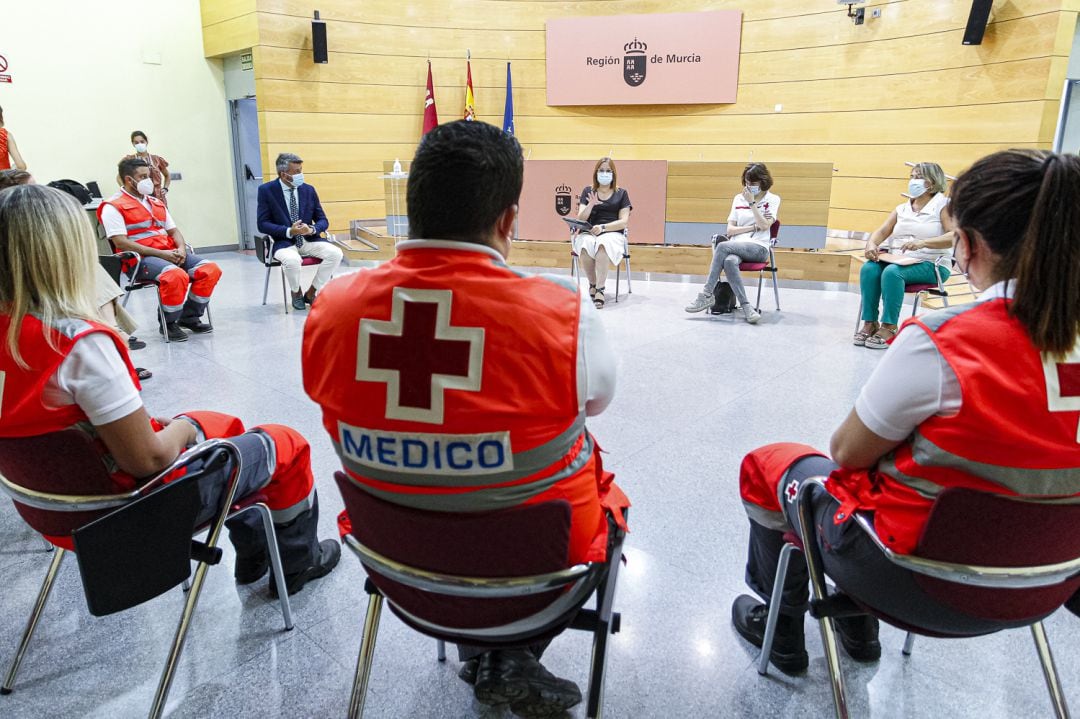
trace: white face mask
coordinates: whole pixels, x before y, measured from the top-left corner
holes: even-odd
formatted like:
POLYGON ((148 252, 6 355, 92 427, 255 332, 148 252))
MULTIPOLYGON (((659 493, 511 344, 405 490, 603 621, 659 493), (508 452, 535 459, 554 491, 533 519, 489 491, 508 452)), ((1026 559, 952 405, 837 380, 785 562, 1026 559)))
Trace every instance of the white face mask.
POLYGON ((908 187, 908 195, 912 198, 916 198, 924 194, 927 190, 927 184, 925 180, 916 178, 909 180, 908 187))
POLYGON ((759 185, 748 185, 746 189, 750 194, 755 196, 760 193, 761 189, 759 185))
POLYGON ((154 192, 154 184, 151 178, 146 178, 137 182, 136 188, 139 193, 144 196, 151 196, 154 192))
POLYGON ((138 154, 145 153, 147 149, 147 143, 135 143, 134 148, 138 154))
POLYGON ((304 176, 302 172, 289 176, 289 178, 293 187, 297 188, 304 184, 304 176))
POLYGON ((613 178, 613 173, 605 171, 601 171, 597 173, 597 181, 600 186, 606 187, 611 185, 613 178))

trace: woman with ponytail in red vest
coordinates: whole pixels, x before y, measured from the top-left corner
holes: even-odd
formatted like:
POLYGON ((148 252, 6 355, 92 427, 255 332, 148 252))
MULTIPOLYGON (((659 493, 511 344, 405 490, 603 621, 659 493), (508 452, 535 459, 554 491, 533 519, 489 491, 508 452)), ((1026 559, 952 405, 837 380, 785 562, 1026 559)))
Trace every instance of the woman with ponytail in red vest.
MULTIPOLYGON (((70 195, 38 184, 0 190, 0 472, 6 472, 7 457, 31 450, 27 438, 74 429, 94 437, 116 492, 128 491, 170 465, 188 447, 206 438, 229 438, 243 457, 237 497, 260 491, 271 511, 284 565, 288 594, 298 592, 307 582, 330 573, 341 553, 336 540, 319 541, 316 534, 318 511, 307 442, 294 429, 268 424, 247 431, 237 418, 214 412, 191 412, 173 419, 152 417, 142 404, 139 382, 129 358, 127 345, 113 329, 102 323, 94 302, 95 236, 84 211, 70 195)), ((237 554, 235 574, 238 583, 253 583, 268 573, 268 557, 260 518, 249 512, 227 523, 237 554)), ((203 521, 208 521, 219 508, 225 478, 204 494, 203 521)), ((71 535, 46 537, 56 545, 72 550, 71 535)), ((271 577, 271 594, 278 592, 271 577)))
MULTIPOLYGON (((982 291, 977 302, 925 314, 904 324, 831 441, 831 459, 805 444, 774 444, 752 451, 743 461, 739 488, 751 525, 746 577, 748 585, 768 602, 785 532, 797 527, 794 498, 803 479, 828 475, 827 490, 813 497, 815 524, 826 572, 843 591, 886 613, 918 619, 919 626, 946 634, 978 634, 1009 626, 960 614, 924 595, 909 573, 890 564, 850 519, 855 511, 872 512, 875 530, 887 546, 900 554, 914 551, 937 493, 958 486, 995 494, 1080 502, 1080 201, 1080 157, 1032 150, 1008 150, 982 158, 954 182, 951 203, 955 260, 974 288, 982 291)), ((780 620, 770 660, 781 670, 792 674, 808 667, 802 625, 808 598, 806 565, 792 561, 784 584, 780 620)), ((866 616, 836 621, 842 646, 855 660, 874 661, 880 656, 876 619, 866 616)), ((735 599, 732 621, 740 636, 761 647, 768 607, 747 595, 735 599)), ((1066 605, 1080 615, 1080 593, 1066 605)))

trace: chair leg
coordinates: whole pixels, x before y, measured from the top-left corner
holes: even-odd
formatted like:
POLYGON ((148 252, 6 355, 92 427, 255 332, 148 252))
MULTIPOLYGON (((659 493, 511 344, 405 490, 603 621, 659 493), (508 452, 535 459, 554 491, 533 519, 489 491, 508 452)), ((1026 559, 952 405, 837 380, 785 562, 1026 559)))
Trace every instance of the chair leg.
POLYGON ((381 594, 372 594, 369 598, 356 670, 350 701, 348 713, 348 719, 358 719, 362 716, 370 675, 382 606, 383 598, 381 594))
POLYGON ((761 309, 761 296, 763 281, 763 271, 759 271, 759 280, 757 290, 757 295, 755 305, 755 311, 760 313, 761 309))
POLYGON ((774 268, 772 272, 772 281, 777 311, 781 311, 778 288, 777 279, 777 273, 775 269, 775 263, 773 266, 774 268))
POLYGON ((44 544, 44 552, 53 552, 56 547, 43 536, 39 535, 41 539, 44 544))
POLYGON ((910 656, 912 652, 915 639, 915 634, 909 631, 906 636, 904 644, 902 650, 902 654, 906 656, 910 656))
POLYGON ((446 662, 446 646, 445 641, 441 640, 437 640, 437 660, 440 662, 446 662))
POLYGON ((854 332, 858 332, 862 323, 861 317, 863 306, 863 302, 860 295, 860 301, 856 319, 855 328, 854 332))
POLYGON ((612 632, 613 610, 618 569, 621 565, 622 549, 622 541, 617 541, 608 560, 608 574, 597 589, 597 625, 594 630, 589 687, 587 699, 586 718, 591 719, 601 719, 603 711, 603 697, 607 655, 607 644, 609 636, 612 632))
POLYGON ((784 580, 786 576, 791 555, 797 548, 794 544, 786 543, 781 551, 768 608, 768 617, 757 669, 760 675, 767 675, 771 652, 777 626, 782 598, 784 580))
POLYGON ((4 682, 0 690, 0 694, 5 695, 12 693, 17 673, 21 664, 55 581, 60 566, 66 554, 66 550, 58 547, 55 551, 45 578, 24 632, 23 636, 4 682))
POLYGON ((616 304, 618 301, 620 283, 621 271, 621 263, 616 262, 616 288, 614 300, 616 304))
POLYGON ((167 322, 165 312, 159 297, 158 306, 158 316, 161 329, 162 329, 166 344, 169 344, 171 341, 168 334, 167 322))
POLYGON ((627 294, 632 294, 630 258, 629 255, 625 255, 624 259, 627 275, 627 285, 628 289, 627 294))
POLYGON ((268 289, 270 278, 271 271, 271 267, 267 266, 266 269, 266 274, 264 284, 264 290, 262 302, 264 306, 267 304, 268 289))
POLYGON ((921 300, 922 295, 921 291, 915 294, 913 299, 911 317, 915 317, 921 300))
MULTIPOLYGON (((827 596, 825 577, 816 542, 816 530, 813 522, 811 505, 812 491, 800 491, 798 511, 800 527, 800 534, 803 539, 805 549, 803 553, 807 563, 813 598, 819 601, 824 600, 827 596)), ((819 620, 820 630, 833 695, 835 712, 837 719, 850 719, 847 706, 834 626, 831 618, 824 617, 819 620)))
POLYGON ((205 313, 207 322, 213 329, 213 323, 211 309, 209 303, 206 306, 205 313))
POLYGON ((1042 621, 1031 624, 1031 629, 1046 683, 1055 714, 1058 719, 1068 719, 1069 713, 1059 677, 1042 621))
MULTIPOLYGON (((267 544, 267 549, 270 559, 276 586, 280 588, 286 587, 285 577, 278 544, 270 510, 265 504, 260 503, 254 505, 248 509, 258 511, 261 517, 267 544)), ((287 591, 278 591, 278 597, 286 630, 293 630, 293 625, 289 596, 287 591)))
POLYGON ((284 273, 284 265, 280 269, 283 297, 283 301, 285 308, 285 313, 289 315, 290 299, 284 273))

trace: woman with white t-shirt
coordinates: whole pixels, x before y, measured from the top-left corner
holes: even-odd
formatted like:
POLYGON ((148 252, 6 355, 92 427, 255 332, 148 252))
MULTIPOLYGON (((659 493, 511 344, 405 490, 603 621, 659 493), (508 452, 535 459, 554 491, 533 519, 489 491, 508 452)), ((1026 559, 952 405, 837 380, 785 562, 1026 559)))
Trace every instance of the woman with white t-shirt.
POLYGON ((947 255, 952 244, 952 221, 947 210, 946 177, 941 167, 935 163, 923 162, 912 167, 908 187, 908 201, 897 206, 882 225, 870 235, 864 251, 867 261, 860 272, 860 289, 862 296, 862 325, 853 338, 854 344, 872 349, 886 349, 890 338, 896 334, 898 320, 903 302, 905 286, 909 284, 937 284, 939 274, 943 282, 950 275, 949 268, 938 261, 947 255), (889 243, 888 252, 919 260, 916 264, 902 265, 880 260, 880 247, 887 239, 889 243))
MULTIPOLYGON (((242 498, 259 492, 270 511, 284 568, 284 577, 289 595, 333 570, 341 553, 336 540, 317 540, 318 505, 310 463, 310 446, 293 428, 264 424, 247 431, 239 419, 215 412, 190 412, 171 418, 150 415, 142 402, 139 382, 123 339, 102 321, 94 302, 95 237, 84 210, 70 195, 49 187, 26 185, 0 190, 0 440, 0 472, 5 470, 9 454, 23 458, 42 449, 28 440, 74 430, 88 435, 110 480, 108 491, 95 484, 97 473, 87 472, 83 485, 45 486, 37 489, 95 494, 127 492, 170 466, 187 448, 206 438, 227 438, 243 457, 235 496, 242 498)), ((270 560, 260 517, 248 513, 225 522, 237 553, 234 575, 238 584, 253 583, 267 574, 270 560)), ((209 521, 219 510, 228 479, 225 472, 200 480, 200 522, 209 521)), ((70 534, 50 531, 49 542, 71 550, 70 534)), ((271 577, 271 595, 279 590, 271 577)))
POLYGON ((741 262, 766 262, 771 241, 770 227, 778 218, 780 197, 770 192, 774 180, 764 163, 748 163, 742 174, 743 191, 734 197, 727 222, 726 234, 713 236, 714 252, 709 272, 703 290, 691 304, 685 308, 687 312, 701 312, 714 304, 714 292, 722 271, 736 296, 746 321, 752 325, 760 320, 760 313, 749 303, 739 268, 741 262))

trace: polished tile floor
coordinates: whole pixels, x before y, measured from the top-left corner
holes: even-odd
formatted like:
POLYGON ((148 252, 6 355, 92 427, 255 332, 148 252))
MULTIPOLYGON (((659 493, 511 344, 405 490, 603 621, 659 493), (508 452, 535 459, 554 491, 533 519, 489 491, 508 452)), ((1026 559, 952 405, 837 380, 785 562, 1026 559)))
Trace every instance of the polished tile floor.
MULTIPOLYGON (((742 454, 761 443, 787 439, 825 446, 878 357, 849 343, 859 297, 846 291, 782 288, 783 313, 776 313, 768 296, 761 325, 682 312, 700 287, 687 281, 642 279, 602 316, 620 358, 619 397, 590 425, 609 454, 606 461, 636 505, 617 600, 624 627, 611 644, 605 705, 607 717, 825 717, 832 708, 817 628, 808 624, 809 672, 800 678, 755 673, 755 652, 730 627, 730 603, 741 591, 747 522, 738 500, 737 473, 742 454)), ((231 579, 232 552, 226 549, 224 564, 210 572, 167 707, 172 717, 339 717, 345 714, 365 603, 360 565, 349 555, 333 574, 293 597, 296 630, 287 633, 263 583, 238 589, 231 579)), ((133 358, 156 373, 143 392, 149 409, 163 415, 203 407, 237 414, 250 424, 275 421, 295 426, 310 439, 323 511, 321 531, 331 537, 341 502, 331 477, 337 463, 314 406, 301 388, 299 344, 305 315, 282 312, 277 272, 272 276, 270 305, 259 305, 264 270, 253 257, 231 253, 214 256, 225 271, 213 304, 216 333, 166 346, 152 329, 142 333, 150 344, 133 358)), ((63 568, 13 695, 0 698, 0 718, 145 717, 184 596, 177 590, 123 614, 95 620, 86 610, 74 560, 63 568)), ((966 641, 918 640, 913 657, 901 657, 902 633, 882 628, 883 658, 875 665, 844 663, 853 717, 1047 717, 1050 708, 1028 632, 1018 630, 966 641)), ((495 717, 509 714, 480 706, 456 675, 457 662, 436 663, 434 642, 409 631, 389 613, 384 613, 367 706, 369 717, 495 717)), ((50 558, 10 507, 0 507, 0 661, 5 671, 50 558)), ((1080 707, 1080 620, 1060 612, 1046 623, 1068 695, 1080 707)), ((589 638, 572 632, 556 639, 544 661, 554 672, 586 685, 589 638)), ((138 292, 130 304, 138 319, 152 325, 151 296, 138 292)))

